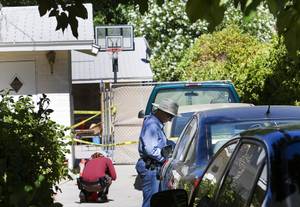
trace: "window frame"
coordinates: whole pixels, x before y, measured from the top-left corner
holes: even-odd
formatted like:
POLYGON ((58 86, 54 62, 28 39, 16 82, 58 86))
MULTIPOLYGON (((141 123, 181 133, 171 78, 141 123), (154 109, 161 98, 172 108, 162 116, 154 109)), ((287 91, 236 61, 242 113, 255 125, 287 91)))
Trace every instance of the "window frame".
MULTIPOLYGON (((218 185, 217 191, 214 196, 213 200, 216 201, 219 199, 221 190, 225 180, 235 160, 240 149, 243 144, 252 144, 260 146, 264 149, 265 153, 265 157, 263 162, 258 170, 257 175, 256 173, 254 184, 251 189, 250 192, 249 196, 246 202, 246 206, 249 206, 251 203, 255 189, 255 187, 257 183, 262 171, 264 167, 264 165, 267 165, 267 186, 266 193, 269 189, 269 181, 270 179, 269 174, 270 176, 269 169, 270 166, 269 161, 269 156, 268 151, 266 145, 262 141, 257 139, 254 137, 250 137, 246 136, 248 137, 238 137, 239 141, 225 169, 221 179, 218 185)), ((223 147, 220 149, 223 149, 224 145, 223 147)), ((232 141, 231 139, 230 142, 232 141)), ((217 206, 219 205, 218 203, 217 206)))
POLYGON ((199 128, 198 117, 194 115, 191 118, 185 127, 177 143, 176 144, 173 155, 172 156, 172 160, 183 161, 186 156, 187 148, 190 144, 193 139, 198 133, 199 128), (193 135, 194 136, 189 137, 189 140, 186 141, 184 146, 180 146, 184 143, 181 143, 185 134, 186 134, 187 130, 189 127, 195 120, 196 128, 196 129, 193 135), (178 151, 179 147, 183 147, 180 157, 178 157, 178 151))
MULTIPOLYGON (((215 161, 221 152, 222 150, 223 152, 224 148, 228 147, 228 146, 236 144, 236 145, 233 152, 232 153, 224 170, 220 176, 221 178, 217 184, 216 183, 217 187, 212 200, 215 200, 216 196, 219 192, 219 188, 223 181, 224 175, 226 174, 227 170, 232 158, 235 154, 236 153, 236 149, 238 148, 241 141, 239 138, 233 138, 223 145, 212 158, 208 165, 206 166, 203 174, 202 177, 203 178, 206 173, 211 166, 215 161)), ((195 197, 201 182, 200 180, 200 182, 192 191, 191 203, 194 203, 195 197)))

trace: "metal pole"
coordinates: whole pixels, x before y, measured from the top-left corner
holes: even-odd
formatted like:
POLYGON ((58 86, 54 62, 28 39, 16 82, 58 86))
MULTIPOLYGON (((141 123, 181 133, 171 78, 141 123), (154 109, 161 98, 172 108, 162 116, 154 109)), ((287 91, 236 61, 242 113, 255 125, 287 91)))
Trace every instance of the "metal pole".
POLYGON ((112 59, 112 64, 114 76, 114 83, 117 83, 117 79, 118 65, 118 54, 117 52, 113 52, 112 59))

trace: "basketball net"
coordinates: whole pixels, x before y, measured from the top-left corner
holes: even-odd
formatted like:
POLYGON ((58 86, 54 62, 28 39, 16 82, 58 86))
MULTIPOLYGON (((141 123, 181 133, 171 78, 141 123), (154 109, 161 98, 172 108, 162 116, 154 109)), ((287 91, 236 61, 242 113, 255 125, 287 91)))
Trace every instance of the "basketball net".
POLYGON ((117 53, 123 50, 120 48, 107 48, 106 51, 111 53, 112 54, 117 53))

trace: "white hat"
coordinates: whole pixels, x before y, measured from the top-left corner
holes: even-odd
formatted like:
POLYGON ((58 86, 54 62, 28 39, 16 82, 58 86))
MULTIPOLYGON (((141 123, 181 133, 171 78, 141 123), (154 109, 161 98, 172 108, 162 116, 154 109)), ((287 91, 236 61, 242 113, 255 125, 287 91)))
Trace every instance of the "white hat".
POLYGON ((165 112, 174 116, 177 116, 178 110, 178 104, 172 100, 167 98, 168 99, 163 99, 159 104, 155 103, 152 103, 152 105, 165 112))

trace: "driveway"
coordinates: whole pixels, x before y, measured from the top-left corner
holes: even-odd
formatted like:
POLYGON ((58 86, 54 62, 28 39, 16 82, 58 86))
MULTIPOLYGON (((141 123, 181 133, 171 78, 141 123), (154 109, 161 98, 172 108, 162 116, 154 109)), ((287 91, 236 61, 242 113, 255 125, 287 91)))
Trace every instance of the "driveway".
POLYGON ((106 207, 141 207, 142 201, 142 191, 136 189, 140 188, 139 187, 136 181, 136 177, 137 173, 136 173, 134 165, 115 165, 117 173, 117 180, 112 183, 108 196, 109 202, 107 203, 80 203, 78 195, 79 195, 79 191, 76 184, 76 180, 69 181, 65 181, 61 182, 60 187, 63 193, 58 193, 55 198, 57 202, 62 203, 64 207, 101 207, 99 206, 106 207))

